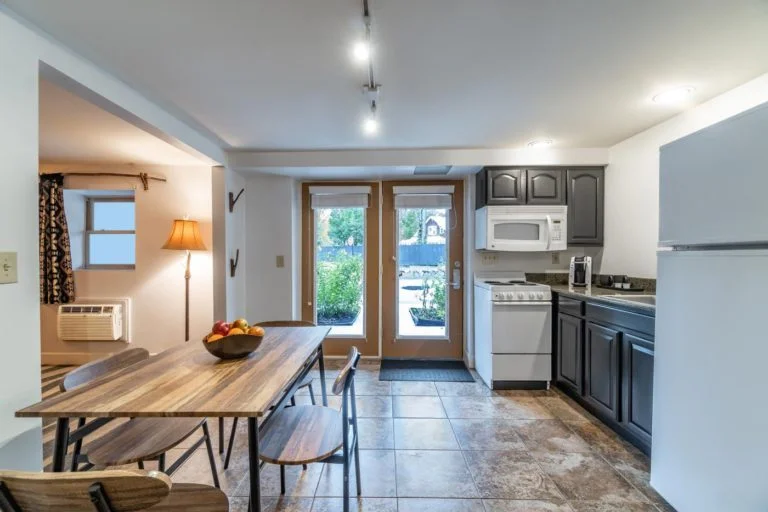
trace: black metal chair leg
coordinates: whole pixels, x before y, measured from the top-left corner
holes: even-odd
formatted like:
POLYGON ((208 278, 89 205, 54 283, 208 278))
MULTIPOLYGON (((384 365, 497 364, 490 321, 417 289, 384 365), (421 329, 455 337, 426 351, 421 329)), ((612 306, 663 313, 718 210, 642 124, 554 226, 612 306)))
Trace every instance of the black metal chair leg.
POLYGON ((233 423, 228 444, 224 465, 224 470, 228 469, 231 456, 233 449, 233 445, 235 437, 236 430, 238 419, 236 416, 233 420, 233 423))
POLYGON ((285 466, 283 465, 279 465, 280 469, 280 479, 281 491, 281 495, 285 495, 286 491, 285 482, 285 466))
POLYGON ((207 421, 204 421, 202 425, 209 461, 213 479, 214 485, 216 488, 220 488, 220 484, 217 472, 212 442, 210 436, 207 421))
MULTIPOLYGON (((79 464, 78 463, 78 458, 80 455, 82 448, 82 438, 75 442, 73 454, 72 456, 71 469, 72 472, 77 472, 79 464)), ((86 418, 83 417, 78 419, 78 429, 83 427, 86 422, 86 418)))
POLYGON ((296 404, 295 397, 292 396, 290 400, 290 405, 292 406, 296 406, 296 404))
POLYGON ((314 393, 312 384, 310 383, 308 386, 308 388, 312 405, 316 405, 316 401, 314 393))
POLYGON ((137 464, 139 469, 144 470, 144 465, 143 461, 139 460, 137 464))
POLYGON ((165 454, 163 452, 158 458, 158 471, 163 472, 165 472, 166 460, 165 454))
POLYGON ((224 451, 224 417, 220 417, 218 420, 218 425, 219 429, 218 436, 218 453, 223 455, 224 451))
POLYGON ((349 462, 349 456, 346 452, 344 456, 343 471, 343 483, 344 487, 343 492, 343 498, 344 502, 343 511, 345 512, 349 512, 349 462))
POLYGON ((356 441, 354 452, 355 460, 356 480, 357 496, 361 496, 361 472, 359 454, 359 447, 356 441))

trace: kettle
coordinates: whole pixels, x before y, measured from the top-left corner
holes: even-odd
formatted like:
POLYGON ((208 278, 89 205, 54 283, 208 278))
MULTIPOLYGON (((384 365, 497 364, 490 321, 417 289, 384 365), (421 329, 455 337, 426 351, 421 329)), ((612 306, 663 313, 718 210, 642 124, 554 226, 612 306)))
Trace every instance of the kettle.
POLYGON ((569 288, 578 287, 591 287, 592 273, 592 260, 590 256, 575 256, 571 258, 569 269, 569 288))

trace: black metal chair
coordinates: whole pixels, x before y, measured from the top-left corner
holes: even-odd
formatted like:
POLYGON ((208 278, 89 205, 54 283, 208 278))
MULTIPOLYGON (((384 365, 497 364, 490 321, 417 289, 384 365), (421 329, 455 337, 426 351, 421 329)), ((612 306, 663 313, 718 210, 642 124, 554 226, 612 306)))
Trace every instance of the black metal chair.
MULTIPOLYGON (((266 327, 313 327, 316 325, 312 322, 297 320, 279 320, 277 321, 267 321, 254 324, 255 326, 266 327)), ((237 428, 238 418, 234 418, 231 429, 225 458, 224 465, 224 470, 228 469, 233 448, 236 429, 237 428)), ((299 384, 297 389, 308 388, 312 405, 316 405, 316 401, 312 384, 312 377, 309 373, 299 384)), ((224 418, 219 418, 219 453, 223 453, 224 435, 224 418)), ((295 397, 291 397, 290 401, 291 407, 296 405, 295 397)))
POLYGON ((346 362, 335 381, 332 390, 334 394, 343 396, 341 412, 328 407, 313 405, 303 405, 288 407, 276 412, 275 418, 268 426, 263 434, 260 455, 262 461, 280 465, 281 494, 285 494, 285 465, 303 465, 314 462, 336 463, 343 464, 344 488, 344 512, 349 512, 349 474, 352 454, 355 460, 357 495, 361 493, 357 414, 355 396, 354 377, 360 357, 357 347, 351 347, 346 362), (352 436, 348 435, 351 426, 352 436))
MULTIPOLYGON (((91 469, 96 466, 109 467, 135 463, 143 470, 143 462, 156 460, 160 471, 172 475, 204 442, 207 449, 211 471, 215 487, 219 488, 219 482, 213 449, 206 418, 134 418, 99 436, 99 430, 115 418, 94 419, 87 423, 85 418, 79 418, 77 429, 69 435, 78 437, 73 450, 71 469, 74 472, 91 469), (175 461, 166 468, 166 452, 178 445, 189 437, 198 429, 202 429, 203 435, 175 461), (83 438, 95 434, 95 438, 89 439, 83 449, 83 438)), ((120 352, 112 356, 88 363, 67 374, 60 384, 60 389, 65 392, 99 378, 109 378, 109 374, 150 358, 148 350, 135 348, 120 352)))

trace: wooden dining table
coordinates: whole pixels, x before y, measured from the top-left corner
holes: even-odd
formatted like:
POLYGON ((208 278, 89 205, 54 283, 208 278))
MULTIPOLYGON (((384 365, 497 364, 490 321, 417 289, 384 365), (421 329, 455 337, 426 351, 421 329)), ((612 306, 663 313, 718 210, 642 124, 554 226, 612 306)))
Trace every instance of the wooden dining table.
POLYGON ((325 327, 268 327, 260 346, 245 359, 221 360, 208 353, 200 342, 192 342, 166 350, 148 359, 109 374, 72 390, 17 411, 16 417, 57 418, 53 458, 53 471, 63 471, 67 447, 93 432, 102 420, 92 421, 72 432, 69 428, 70 418, 203 417, 247 418, 248 434, 250 495, 251 511, 261 511, 259 435, 269 424, 275 413, 284 407, 316 362, 319 366, 323 405, 327 405, 327 398, 322 343, 331 328, 325 327))

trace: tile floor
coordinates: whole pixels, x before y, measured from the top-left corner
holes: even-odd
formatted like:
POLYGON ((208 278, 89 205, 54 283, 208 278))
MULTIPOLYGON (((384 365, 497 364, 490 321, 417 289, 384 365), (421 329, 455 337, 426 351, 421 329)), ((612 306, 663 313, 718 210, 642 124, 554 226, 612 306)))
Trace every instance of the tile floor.
MULTIPOLYGON (((362 481, 362 495, 351 509, 369 512, 493 512, 552 511, 638 512, 674 510, 648 486, 649 459, 609 430, 582 408, 557 391, 491 391, 481 383, 385 382, 378 381, 378 365, 365 362, 357 375, 362 481)), ((342 480, 341 466, 316 463, 304 471, 300 466, 287 468, 287 495, 280 497, 278 467, 267 464, 262 473, 263 510, 293 512, 341 511, 342 480)), ((247 511, 248 467, 244 425, 241 421, 229 470, 222 472, 223 456, 217 460, 222 488, 230 497, 232 511, 247 511)), ((201 448, 172 478, 176 482, 212 483, 206 453, 201 448)), ((48 458, 52 440, 52 429, 48 426, 45 437, 48 458)), ((298 402, 309 403, 308 393, 302 389, 298 402)), ((210 420, 213 437, 217 439, 217 421, 210 420)), ((339 407, 339 398, 330 396, 330 406, 339 407)), ((168 458, 172 461, 182 450, 177 448, 168 458)), ((327 378, 334 377, 334 369, 327 370, 327 378)), ((319 396, 319 380, 314 381, 319 396)))

